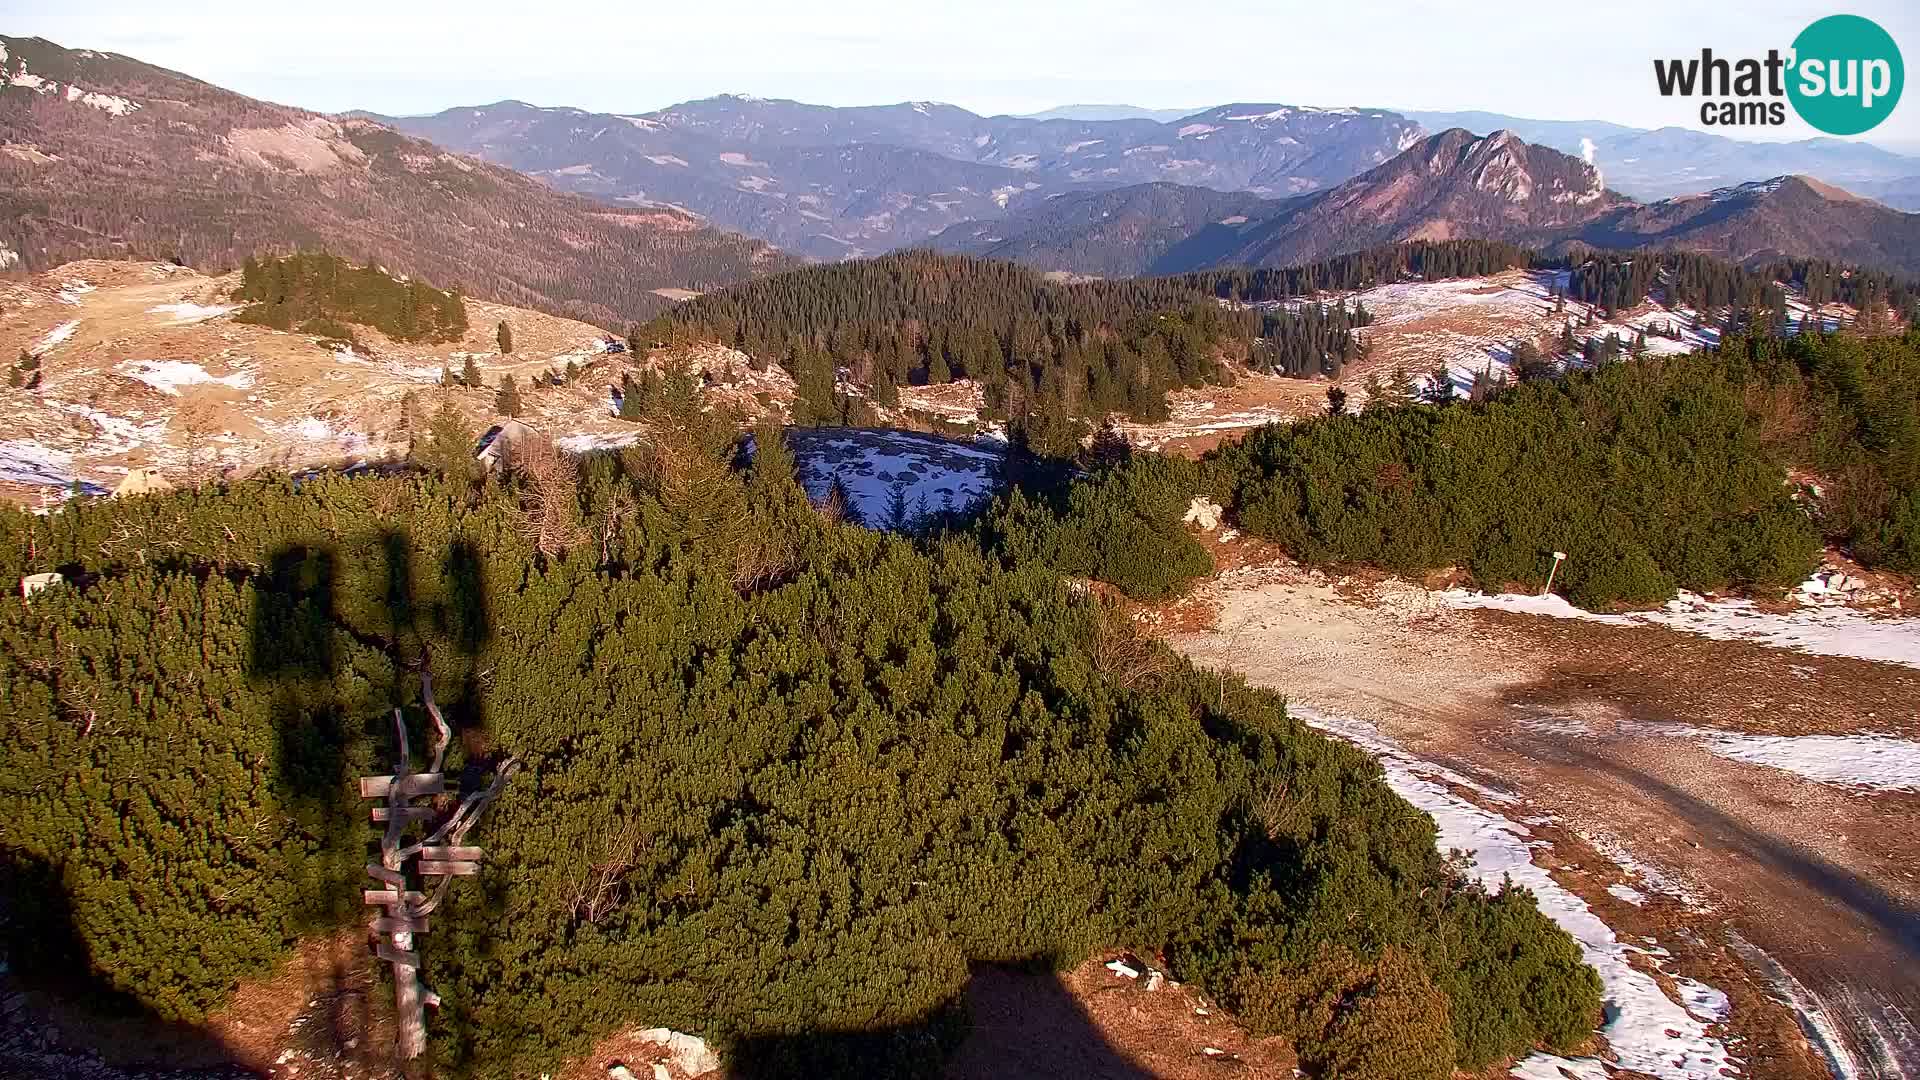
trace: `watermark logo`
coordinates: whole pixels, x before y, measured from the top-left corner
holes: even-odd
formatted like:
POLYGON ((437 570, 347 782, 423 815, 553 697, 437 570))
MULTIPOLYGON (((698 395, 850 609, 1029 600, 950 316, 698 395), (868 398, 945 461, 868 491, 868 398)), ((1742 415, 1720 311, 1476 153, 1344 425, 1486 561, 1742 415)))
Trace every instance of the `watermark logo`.
POLYGON ((1704 47, 1698 57, 1653 60, 1656 84, 1662 96, 1702 98, 1698 116, 1705 126, 1772 126, 1786 123, 1788 105, 1807 124, 1830 135, 1855 135, 1871 130, 1894 112, 1904 86, 1904 64, 1893 38, 1875 22, 1856 15, 1835 15, 1817 20, 1801 32, 1786 52, 1770 48, 1764 58, 1725 58, 1704 47))

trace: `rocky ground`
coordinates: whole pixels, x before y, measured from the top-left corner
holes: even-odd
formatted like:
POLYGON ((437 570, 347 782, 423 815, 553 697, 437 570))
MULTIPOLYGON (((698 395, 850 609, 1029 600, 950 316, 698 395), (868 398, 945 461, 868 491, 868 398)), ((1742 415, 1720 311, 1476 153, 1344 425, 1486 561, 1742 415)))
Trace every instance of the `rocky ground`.
POLYGON ((95 261, 75 263, 0 287, 0 358, 39 357, 40 385, 0 390, 0 478, 18 495, 35 486, 81 483, 109 488, 133 466, 153 467, 174 481, 257 467, 350 464, 394 454, 406 445, 401 400, 411 392, 428 412, 437 405, 442 372, 473 360, 488 388, 454 390, 449 396, 476 428, 494 420, 494 387, 509 374, 518 381, 530 424, 564 422, 566 431, 591 436, 620 429, 609 408, 609 383, 618 383, 596 326, 468 299, 468 330, 460 341, 429 345, 392 342, 374 330, 357 327, 354 347, 234 321, 236 274, 213 277, 169 264, 95 261), (532 388, 532 379, 572 363, 582 374, 566 386, 532 388), (496 352, 495 329, 503 319, 512 328, 516 351, 507 357, 496 352))

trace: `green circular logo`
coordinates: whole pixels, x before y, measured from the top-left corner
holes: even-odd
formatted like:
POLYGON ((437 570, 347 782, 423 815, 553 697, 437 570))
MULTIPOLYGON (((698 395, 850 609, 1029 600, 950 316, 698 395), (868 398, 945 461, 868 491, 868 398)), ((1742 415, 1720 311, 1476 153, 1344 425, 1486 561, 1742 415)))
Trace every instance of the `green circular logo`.
POLYGON ((1901 54, 1892 37, 1873 21, 1856 15, 1836 15, 1819 19, 1804 29, 1793 42, 1794 64, 1788 79, 1788 95, 1797 114, 1812 127, 1832 135, 1854 135, 1872 129, 1891 114, 1899 99, 1905 78, 1901 54))

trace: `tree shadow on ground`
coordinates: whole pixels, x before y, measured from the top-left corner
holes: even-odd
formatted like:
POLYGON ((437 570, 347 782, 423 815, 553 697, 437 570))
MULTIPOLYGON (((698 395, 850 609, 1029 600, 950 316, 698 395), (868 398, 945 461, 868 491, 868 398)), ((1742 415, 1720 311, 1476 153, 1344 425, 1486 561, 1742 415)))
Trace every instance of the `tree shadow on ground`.
POLYGON ((735 1040, 724 1073, 728 1080, 771 1080, 788 1077, 946 1077, 952 1080, 1149 1080, 1153 1075, 1110 1041, 1067 987, 1063 974, 976 964, 962 997, 917 1023, 869 1031, 818 1031, 735 1040))

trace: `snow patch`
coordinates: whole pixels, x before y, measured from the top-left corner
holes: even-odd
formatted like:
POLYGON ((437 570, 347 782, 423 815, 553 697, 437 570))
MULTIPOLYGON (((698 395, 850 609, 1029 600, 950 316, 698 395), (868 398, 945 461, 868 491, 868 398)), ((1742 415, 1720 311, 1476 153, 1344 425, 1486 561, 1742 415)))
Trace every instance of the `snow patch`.
POLYGON ((201 305, 189 302, 156 305, 147 309, 148 313, 172 315, 171 323, 179 324, 195 323, 225 315, 237 309, 237 305, 201 305))
POLYGON ((1646 894, 1630 886, 1622 884, 1612 884, 1607 887, 1608 893, 1625 902, 1637 906, 1643 906, 1648 900, 1646 894))
POLYGON ((36 355, 44 353, 71 338, 81 322, 77 318, 66 322, 56 327, 43 337, 31 351, 36 355))
POLYGON ((121 365, 120 370, 131 378, 171 396, 180 396, 180 387, 209 384, 223 385, 235 389, 249 389, 255 384, 254 376, 250 371, 242 370, 226 376, 213 376, 197 363, 173 360, 130 361, 121 365))
POLYGON ((65 94, 67 102, 76 102, 96 108, 116 116, 124 116, 141 107, 138 103, 122 97, 86 91, 80 86, 69 84, 65 94))
POLYGON ((1850 735, 1768 736, 1728 733, 1712 733, 1702 730, 1705 748, 1714 755, 1789 772, 1825 784, 1874 790, 1920 792, 1920 744, 1880 732, 1850 735))
POLYGON ((1006 447, 986 440, 962 441, 914 432, 883 429, 794 429, 788 435, 799 464, 799 478, 812 499, 824 500, 836 479, 847 492, 851 505, 865 524, 877 527, 888 526, 895 492, 901 493, 911 514, 969 511, 998 489, 1006 447))
POLYGON ((1718 640, 1741 640, 1820 655, 1840 656, 1920 667, 1920 618, 1878 618, 1846 608, 1804 607, 1784 614, 1759 610, 1750 600, 1710 599, 1684 591, 1658 611, 1604 614, 1582 610, 1559 596, 1493 595, 1454 590, 1440 594, 1441 601, 1457 609, 1485 608, 1624 626, 1657 625, 1718 640))
POLYGON ((0 480, 22 484, 40 486, 57 486, 71 483, 74 477, 73 454, 47 447, 35 440, 0 440, 0 480))
MULTIPOLYGON (((1362 746, 1379 754, 1386 782, 1397 794, 1434 818, 1439 849, 1464 851, 1472 861, 1468 873, 1491 889, 1500 890, 1510 881, 1532 891, 1543 912, 1572 936, 1602 980, 1606 1020, 1600 1030, 1618 1059, 1617 1066, 1666 1080, 1714 1080, 1739 1073, 1725 1047, 1685 1005, 1669 999, 1653 976, 1631 965, 1630 954, 1650 955, 1647 950, 1621 942, 1580 898, 1563 887, 1531 859, 1529 833, 1526 827, 1466 800, 1433 778, 1446 772, 1406 754, 1374 729, 1362 746)), ((1595 1058, 1567 1059, 1537 1051, 1513 1067, 1510 1075, 1528 1080, 1608 1080, 1608 1066, 1595 1058)), ((1289 710, 1308 724, 1346 738, 1346 732, 1372 726, 1326 715, 1290 702, 1289 710)), ((1681 991, 1696 1008, 1706 1008, 1712 988, 1696 983, 1697 992, 1681 991)))
POLYGON ((565 452, 575 454, 584 454, 595 451, 617 449, 636 444, 642 437, 642 433, 637 431, 596 434, 578 434, 562 437, 555 440, 556 447, 565 452))

